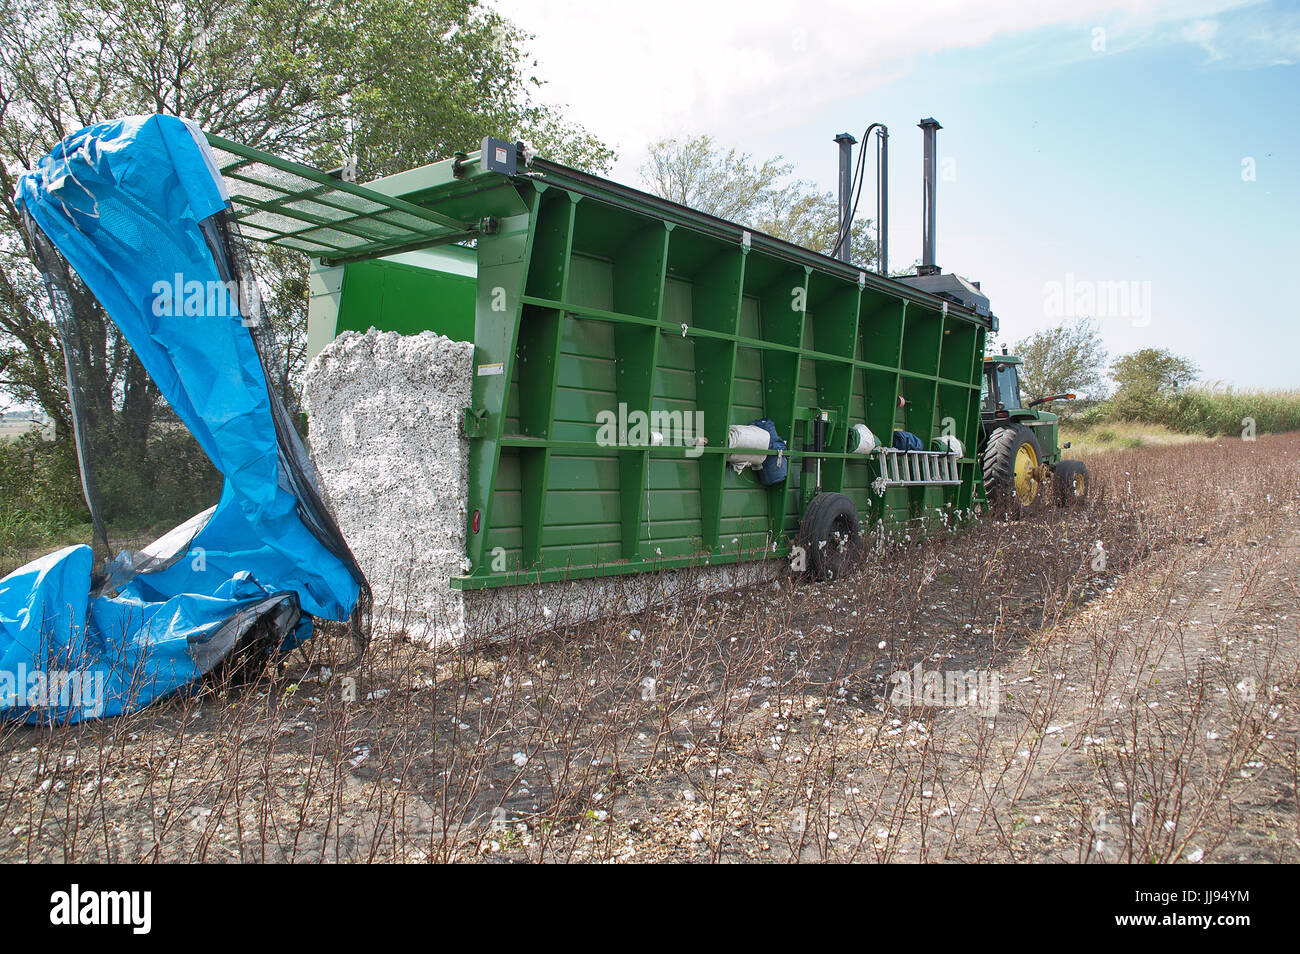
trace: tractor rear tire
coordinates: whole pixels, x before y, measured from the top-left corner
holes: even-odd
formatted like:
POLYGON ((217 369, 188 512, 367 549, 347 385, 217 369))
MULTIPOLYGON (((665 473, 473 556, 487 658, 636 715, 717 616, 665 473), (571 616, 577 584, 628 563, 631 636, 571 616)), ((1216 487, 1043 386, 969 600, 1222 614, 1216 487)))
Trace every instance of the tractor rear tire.
POLYGON ((857 509, 851 498, 839 493, 823 493, 816 496, 807 507, 800 527, 799 544, 805 549, 807 573, 816 581, 839 579, 856 558, 861 544, 861 524, 857 509))
POLYGON ((990 509, 995 513, 1017 518, 1036 509, 1041 503, 1045 495, 1041 473, 1041 451, 1036 438, 1029 428, 1020 424, 1011 424, 994 430, 989 436, 982 462, 985 492, 990 509))
POLYGON ((1088 498, 1090 478, 1085 463, 1077 460, 1061 460, 1055 469, 1053 485, 1057 506, 1070 507, 1083 505, 1088 498))

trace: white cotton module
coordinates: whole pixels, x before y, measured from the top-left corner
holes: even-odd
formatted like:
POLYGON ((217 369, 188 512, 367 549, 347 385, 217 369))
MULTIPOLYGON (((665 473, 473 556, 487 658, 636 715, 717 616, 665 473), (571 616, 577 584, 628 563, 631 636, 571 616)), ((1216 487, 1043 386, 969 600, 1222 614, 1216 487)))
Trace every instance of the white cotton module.
POLYGON ((873 433, 863 424, 857 424, 850 430, 854 437, 850 442, 850 453, 863 454, 869 454, 877 448, 878 443, 873 433))
POLYGON ((932 446, 935 450, 945 451, 950 454, 959 457, 963 456, 963 445, 955 436, 947 435, 941 435, 933 439, 932 446))
POLYGON ((468 491, 468 443, 460 433, 462 411, 471 404, 474 346, 429 332, 408 336, 371 330, 367 333, 343 332, 312 361, 304 376, 304 396, 309 414, 309 444, 320 482, 343 534, 373 589, 375 633, 404 631, 412 638, 431 642, 458 641, 465 631, 463 596, 448 586, 448 578, 466 572, 465 549, 468 491))
MULTIPOLYGON (((729 448, 766 450, 770 445, 770 434, 763 428, 752 425, 730 425, 728 435, 729 448)), ((766 459, 767 454, 748 454, 737 453, 728 455, 728 462, 737 474, 750 467, 761 467, 766 459)))

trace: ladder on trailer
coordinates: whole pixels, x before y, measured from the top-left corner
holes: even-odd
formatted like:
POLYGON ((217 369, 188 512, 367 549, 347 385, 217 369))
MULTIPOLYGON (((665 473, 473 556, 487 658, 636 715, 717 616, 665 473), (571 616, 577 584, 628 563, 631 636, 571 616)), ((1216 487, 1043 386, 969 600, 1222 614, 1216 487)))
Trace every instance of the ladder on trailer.
POLYGON ((880 476, 871 485, 877 494, 882 494, 886 488, 894 486, 951 486, 960 484, 957 454, 946 451, 909 451, 880 447, 874 451, 879 467, 880 476))

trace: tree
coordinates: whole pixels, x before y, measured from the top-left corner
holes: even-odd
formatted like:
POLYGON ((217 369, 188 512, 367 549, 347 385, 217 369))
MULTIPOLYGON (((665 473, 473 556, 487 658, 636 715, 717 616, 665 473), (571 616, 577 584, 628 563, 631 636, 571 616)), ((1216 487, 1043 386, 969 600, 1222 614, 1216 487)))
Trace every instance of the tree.
MULTIPOLYGON (((661 197, 731 221, 824 254, 832 254, 840 229, 838 202, 833 192, 818 192, 814 184, 804 180, 788 180, 794 166, 777 156, 758 163, 747 153, 718 147, 711 136, 703 135, 680 140, 673 138, 653 142, 640 174, 648 190, 661 197)), ((870 220, 859 218, 853 222, 850 241, 853 260, 864 263, 874 263, 876 251, 870 220)))
POLYGON ((1188 359, 1174 354, 1166 349, 1145 348, 1117 359, 1112 365, 1111 374, 1117 385, 1117 398, 1124 395, 1148 395, 1154 397, 1166 398, 1195 382, 1199 374, 1199 368, 1188 359))
POLYGON ((1026 399, 1032 400, 1056 394, 1071 393, 1086 393, 1095 395, 1100 388, 1107 357, 1098 326, 1092 319, 1080 318, 1074 324, 1039 331, 1015 344, 1012 352, 1024 361, 1020 371, 1020 384, 1026 399))
POLYGON ((1166 423, 1179 391, 1196 380, 1199 371, 1192 362, 1165 349, 1147 348, 1121 357, 1112 364, 1111 374, 1118 385, 1113 400, 1115 412, 1120 419, 1158 423, 1166 423))
MULTIPOLYGON (((474 149, 484 134, 527 137, 559 161, 597 169, 607 168, 613 153, 583 130, 560 123, 552 110, 534 102, 530 92, 539 84, 522 49, 528 36, 475 0, 112 0, 0 0, 0 213, 0 388, 22 402, 39 404, 54 420, 60 436, 71 433, 61 348, 13 197, 16 178, 66 135, 92 123, 124 115, 157 112, 194 118, 206 131, 327 169, 354 154, 364 179, 474 149)), ((89 359, 83 370, 88 418, 107 446, 139 462, 147 453, 147 434, 159 402, 156 390, 114 325, 91 307, 85 326, 89 359)), ((255 266, 270 289, 267 303, 287 350, 274 358, 287 404, 296 405, 291 382, 301 361, 305 321, 305 256, 254 250, 255 266)))

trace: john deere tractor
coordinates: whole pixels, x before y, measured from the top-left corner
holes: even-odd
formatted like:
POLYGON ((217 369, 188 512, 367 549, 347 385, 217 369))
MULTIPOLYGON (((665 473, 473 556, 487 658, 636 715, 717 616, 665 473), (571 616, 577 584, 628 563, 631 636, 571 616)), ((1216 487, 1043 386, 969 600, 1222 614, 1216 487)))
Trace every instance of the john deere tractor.
POLYGON ((1060 506, 1074 506, 1086 500, 1089 488, 1089 476, 1083 461, 1063 459, 1059 438, 1058 416, 1039 407, 1052 402, 1075 399, 1073 394, 1047 395, 1022 406, 1019 382, 1020 357, 1006 355, 1005 348, 1002 354, 984 358, 981 415, 981 461, 986 499, 993 511, 1017 516, 1033 510, 1050 500, 1060 506))

